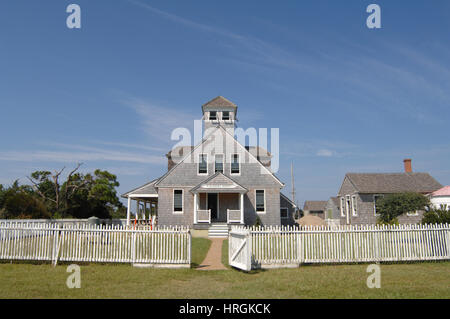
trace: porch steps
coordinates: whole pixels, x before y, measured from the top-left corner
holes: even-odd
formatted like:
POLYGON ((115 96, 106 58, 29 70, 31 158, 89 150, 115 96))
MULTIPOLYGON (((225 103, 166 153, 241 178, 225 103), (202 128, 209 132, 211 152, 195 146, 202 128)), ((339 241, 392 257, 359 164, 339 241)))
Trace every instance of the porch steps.
POLYGON ((227 238, 228 236, 229 228, 228 230, 228 225, 225 223, 212 223, 208 231, 208 237, 213 238, 227 238))

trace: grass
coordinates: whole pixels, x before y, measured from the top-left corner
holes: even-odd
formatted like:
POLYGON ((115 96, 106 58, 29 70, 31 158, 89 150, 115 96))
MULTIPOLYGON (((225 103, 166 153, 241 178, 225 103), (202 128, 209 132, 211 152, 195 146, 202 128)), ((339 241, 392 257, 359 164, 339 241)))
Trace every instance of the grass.
POLYGON ((211 241, 209 239, 205 238, 192 238, 192 239, 191 261, 192 267, 196 267, 200 265, 203 260, 204 260, 209 249, 211 245, 211 241))
POLYGON ((223 241, 222 250, 222 256, 221 261, 224 266, 228 268, 232 268, 231 267, 228 262, 229 262, 228 253, 228 239, 227 239, 223 241))
MULTIPOLYGON (((450 262, 434 262, 403 264, 381 264, 381 289, 369 289, 366 284, 367 276, 367 264, 339 265, 312 265, 291 269, 258 270, 246 273, 232 269, 216 271, 201 271, 194 269, 167 269, 135 268, 127 264, 81 264, 81 289, 67 289, 66 280, 69 275, 66 271, 68 263, 52 267, 49 263, 0 263, 0 298, 178 298, 182 299, 197 298, 326 298, 450 298, 450 262)), ((192 266, 199 265, 204 258, 211 243, 208 239, 193 238, 192 247, 192 266)), ((228 242, 224 240, 222 261, 227 267, 228 242)))
POLYGON ((66 271, 67 265, 59 265, 53 268, 48 264, 0 264, 0 298, 182 298, 327 298, 450 298, 450 283, 449 262, 434 262, 432 263, 398 264, 381 264, 381 289, 369 289, 366 285, 367 276, 366 269, 367 265, 346 265, 304 266, 294 269, 283 269, 260 271, 245 273, 237 270, 201 271, 194 269, 146 269, 134 268, 129 265, 114 265, 92 264, 81 266, 81 289, 68 289, 65 283, 69 274, 66 271))

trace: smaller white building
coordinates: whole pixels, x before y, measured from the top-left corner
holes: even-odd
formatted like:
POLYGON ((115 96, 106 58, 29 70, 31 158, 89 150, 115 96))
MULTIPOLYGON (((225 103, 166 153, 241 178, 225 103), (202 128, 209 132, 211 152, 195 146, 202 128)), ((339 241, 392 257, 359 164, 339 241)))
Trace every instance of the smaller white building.
POLYGON ((450 186, 446 186, 430 194, 430 199, 432 206, 436 209, 441 209, 450 210, 450 186))

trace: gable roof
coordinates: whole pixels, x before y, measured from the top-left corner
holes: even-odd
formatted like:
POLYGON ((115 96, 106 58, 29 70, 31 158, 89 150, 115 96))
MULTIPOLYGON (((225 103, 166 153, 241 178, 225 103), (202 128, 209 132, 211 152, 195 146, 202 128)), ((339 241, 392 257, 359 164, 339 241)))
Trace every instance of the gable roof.
POLYGON ((290 203, 293 207, 297 207, 297 205, 289 198, 281 192, 280 193, 281 197, 282 197, 290 203))
POLYGON ((123 198, 128 198, 129 195, 157 195, 157 192, 154 186, 158 179, 156 179, 152 181, 134 189, 125 193, 120 196, 123 198))
POLYGON ((231 178, 225 175, 220 172, 216 172, 215 174, 207 178, 199 184, 190 190, 193 194, 194 193, 201 191, 215 192, 222 193, 245 193, 249 191, 231 178))
POLYGON ((232 102, 224 97, 222 96, 218 96, 213 99, 209 101, 202 105, 202 111, 204 112, 206 108, 229 107, 236 109, 237 109, 237 105, 232 102))
POLYGON ((218 125, 215 130, 213 130, 199 142, 196 146, 192 148, 190 152, 186 154, 181 161, 180 161, 175 165, 167 172, 162 176, 159 178, 155 184, 156 187, 158 187, 158 184, 168 176, 182 163, 199 147, 208 140, 209 136, 210 136, 216 132, 216 130, 220 129, 231 137, 236 143, 238 145, 244 149, 255 161, 257 164, 258 162, 260 166, 267 171, 269 175, 273 177, 282 187, 284 187, 284 183, 279 180, 271 170, 270 170, 266 167, 252 154, 233 137, 235 136, 232 135, 225 129, 220 125, 218 125))
POLYGON ((329 201, 330 200, 331 200, 333 204, 337 206, 338 207, 340 206, 340 202, 338 197, 330 197, 329 201))
POLYGON ((433 196, 450 196, 450 186, 446 186, 436 191, 431 194, 433 196))
POLYGON ((359 193, 394 193, 407 192, 430 193, 439 189, 443 186, 427 173, 416 173, 347 173, 346 176, 356 188, 359 193))
POLYGON ((310 211, 324 211, 328 201, 305 201, 304 207, 303 210, 310 211))

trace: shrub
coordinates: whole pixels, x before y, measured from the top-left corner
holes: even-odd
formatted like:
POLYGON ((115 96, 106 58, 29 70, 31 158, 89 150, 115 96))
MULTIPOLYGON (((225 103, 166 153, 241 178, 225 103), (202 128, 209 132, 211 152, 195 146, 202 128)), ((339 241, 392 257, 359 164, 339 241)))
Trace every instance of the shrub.
POLYGON ((424 224, 441 224, 449 223, 450 225, 450 210, 445 210, 440 209, 436 210, 430 210, 424 213, 421 223, 424 224))
POLYGON ((259 216, 257 216, 255 221, 254 226, 259 227, 257 226, 262 226, 262 222, 259 216))
POLYGON ((391 194, 376 201, 376 210, 379 215, 378 222, 382 224, 392 224, 398 222, 397 218, 401 215, 409 212, 413 212, 419 210, 424 210, 430 203, 428 198, 421 194, 417 193, 411 193, 409 192, 405 193, 391 194))

